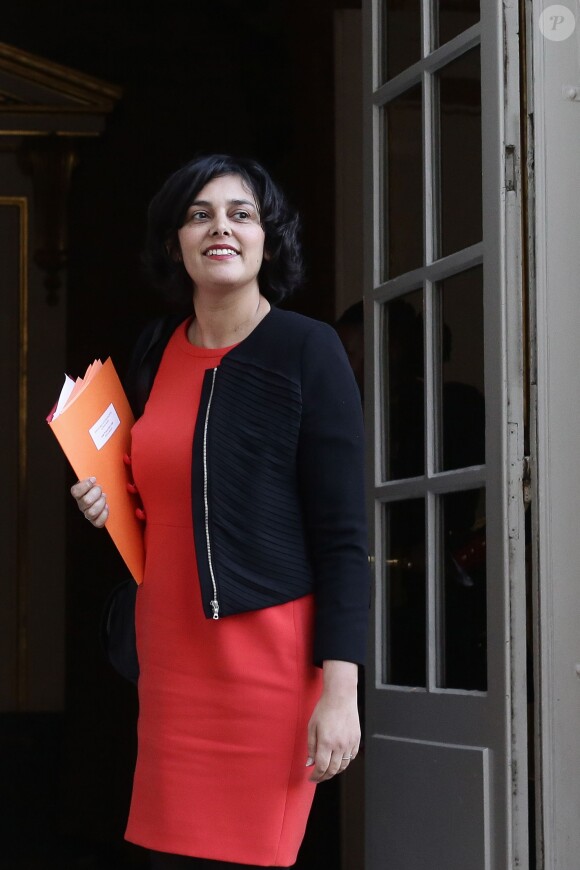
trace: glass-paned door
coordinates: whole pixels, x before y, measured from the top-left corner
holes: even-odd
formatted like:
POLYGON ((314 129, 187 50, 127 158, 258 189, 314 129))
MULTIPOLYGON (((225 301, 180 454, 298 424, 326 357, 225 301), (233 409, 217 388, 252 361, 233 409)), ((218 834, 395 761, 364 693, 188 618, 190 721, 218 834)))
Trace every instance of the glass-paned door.
POLYGON ((512 180, 519 147, 517 11, 492 2, 480 11, 478 1, 414 0, 364 0, 366 73, 366 287, 367 381, 365 392, 372 469, 370 489, 375 583, 371 659, 367 672, 366 776, 367 780, 367 870, 500 870, 527 865, 525 626, 523 500, 521 496, 523 417, 521 349, 519 192, 512 180))

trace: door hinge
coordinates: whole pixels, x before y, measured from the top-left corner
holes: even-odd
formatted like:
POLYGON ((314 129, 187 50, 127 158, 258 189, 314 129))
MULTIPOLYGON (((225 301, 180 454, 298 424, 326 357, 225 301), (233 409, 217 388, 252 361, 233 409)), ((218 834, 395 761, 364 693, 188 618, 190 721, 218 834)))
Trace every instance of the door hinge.
POLYGON ((516 191, 516 177, 515 154, 515 145, 507 145, 505 149, 505 187, 506 191, 516 191))
POLYGON ((531 463, 530 456, 524 456, 523 460, 522 475, 522 488, 524 505, 530 504, 532 500, 532 490, 531 467, 531 463))

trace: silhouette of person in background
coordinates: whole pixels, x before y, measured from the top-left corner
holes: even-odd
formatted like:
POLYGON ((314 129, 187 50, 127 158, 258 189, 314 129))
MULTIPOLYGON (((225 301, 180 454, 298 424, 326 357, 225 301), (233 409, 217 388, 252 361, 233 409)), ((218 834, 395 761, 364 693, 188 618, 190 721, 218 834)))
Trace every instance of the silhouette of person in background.
MULTIPOLYGON (((443 640, 441 681, 445 687, 484 690, 487 684, 486 665, 486 624, 485 525, 478 520, 480 493, 477 489, 449 493, 442 497, 442 529, 445 536, 439 594, 442 603, 440 636, 443 640)), ((426 686, 426 616, 425 505, 422 497, 392 503, 389 508, 386 532, 389 564, 387 628, 388 640, 387 682, 398 685, 426 686)), ((386 303, 387 316, 383 395, 384 445, 383 477, 390 480, 422 476, 425 469, 425 423, 423 317, 408 301, 398 298, 386 303)), ((462 468, 485 463, 485 403, 481 391, 469 382, 443 379, 443 367, 452 357, 452 333, 445 323, 442 329, 438 396, 440 428, 440 470, 462 468)), ((351 363, 362 397, 364 393, 364 330, 362 301, 351 306, 340 316, 335 325, 351 363)))

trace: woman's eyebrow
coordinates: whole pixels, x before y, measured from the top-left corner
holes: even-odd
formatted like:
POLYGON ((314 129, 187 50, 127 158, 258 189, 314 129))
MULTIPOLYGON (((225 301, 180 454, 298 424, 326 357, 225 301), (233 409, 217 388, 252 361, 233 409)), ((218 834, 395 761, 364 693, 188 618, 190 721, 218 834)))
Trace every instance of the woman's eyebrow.
MULTIPOLYGON (((256 203, 248 200, 238 199, 233 199, 228 201, 228 205, 246 205, 255 209, 257 208, 256 203)), ((190 204, 190 208, 194 206, 201 206, 210 207, 213 205, 211 202, 204 200, 196 200, 190 204)))

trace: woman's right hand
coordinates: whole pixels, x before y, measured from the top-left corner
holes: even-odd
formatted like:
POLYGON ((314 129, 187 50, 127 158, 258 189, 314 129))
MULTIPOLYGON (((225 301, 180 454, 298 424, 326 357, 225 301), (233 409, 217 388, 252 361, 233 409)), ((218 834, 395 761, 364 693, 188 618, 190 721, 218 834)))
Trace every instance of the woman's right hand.
POLYGON ((71 493, 77 503, 78 508, 91 523, 95 528, 102 528, 105 524, 109 514, 109 510, 106 500, 106 494, 102 492, 101 488, 96 482, 96 478, 92 477, 87 479, 77 481, 71 488, 71 493))

